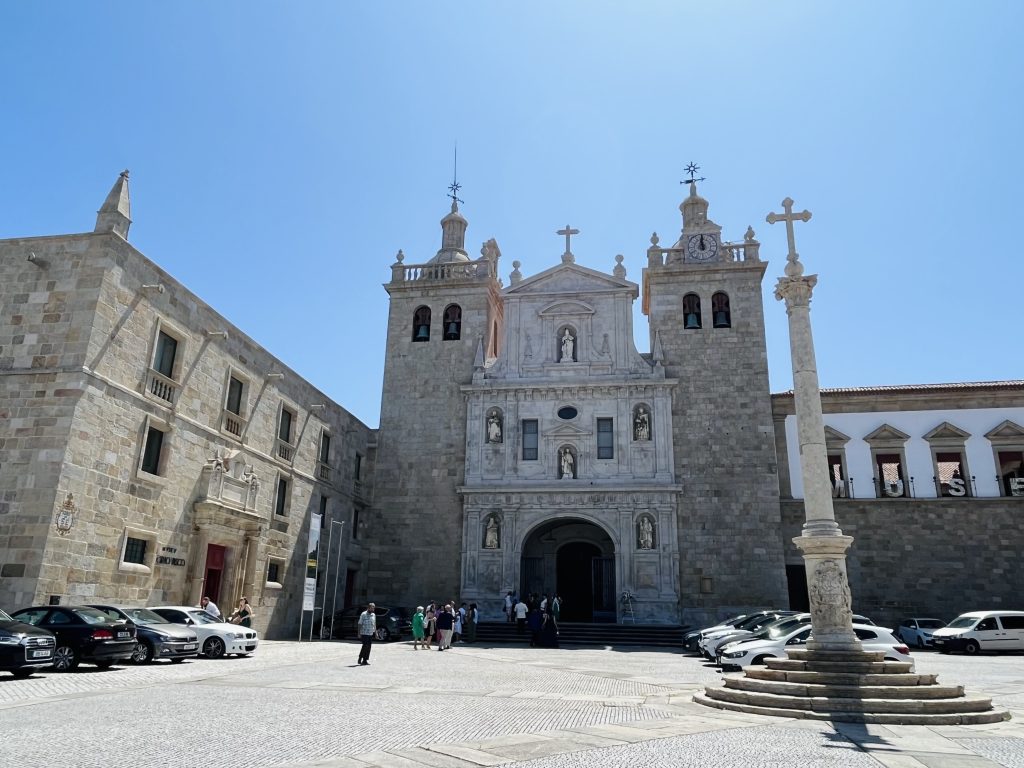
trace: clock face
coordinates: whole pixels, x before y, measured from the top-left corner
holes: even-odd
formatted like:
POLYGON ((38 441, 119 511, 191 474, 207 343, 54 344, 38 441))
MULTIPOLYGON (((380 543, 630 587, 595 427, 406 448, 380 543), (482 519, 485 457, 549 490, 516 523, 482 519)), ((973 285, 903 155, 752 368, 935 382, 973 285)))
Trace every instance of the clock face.
POLYGON ((690 260, 702 262, 713 259, 717 254, 718 248, 718 244, 714 235, 701 233, 692 235, 687 242, 687 254, 690 260))

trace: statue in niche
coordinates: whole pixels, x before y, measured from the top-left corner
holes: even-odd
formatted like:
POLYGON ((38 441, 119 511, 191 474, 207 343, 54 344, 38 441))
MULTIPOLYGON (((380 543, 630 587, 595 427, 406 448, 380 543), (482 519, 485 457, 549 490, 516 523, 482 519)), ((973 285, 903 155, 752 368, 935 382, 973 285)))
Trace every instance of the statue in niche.
POLYGON ((634 441, 646 441, 650 440, 650 430, 649 415, 646 409, 641 405, 637 411, 634 420, 634 441))
POLYGON ((560 454, 560 465, 561 479, 573 479, 574 475, 574 459, 569 448, 562 448, 560 454))
POLYGON ((561 339, 561 354, 559 362, 572 362, 575 339, 568 328, 566 328, 561 339))
POLYGON ((488 519, 485 532, 484 543, 484 549, 495 549, 499 548, 500 527, 496 517, 492 516, 488 519))
POLYGON ((527 359, 532 359, 533 355, 531 337, 528 331, 525 335, 525 346, 524 357, 527 359))
POLYGON ((638 524, 638 538, 640 549, 645 550, 653 549, 654 543, 654 529, 650 518, 645 516, 641 518, 638 524))
POLYGON ((497 411, 491 411, 487 420, 487 441, 490 443, 502 443, 502 430, 501 417, 497 411))

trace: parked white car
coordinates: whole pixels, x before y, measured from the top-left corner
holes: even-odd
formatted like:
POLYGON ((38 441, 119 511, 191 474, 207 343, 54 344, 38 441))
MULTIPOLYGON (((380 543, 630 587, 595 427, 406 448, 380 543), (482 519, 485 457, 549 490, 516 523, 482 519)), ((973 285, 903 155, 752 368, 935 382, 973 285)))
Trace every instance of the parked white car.
MULTIPOLYGON (((785 658, 787 648, 798 648, 806 643, 811 634, 811 626, 806 624, 795 628, 789 628, 775 637, 739 641, 721 648, 718 660, 723 668, 742 668, 755 664, 763 664, 766 658, 785 658)), ((884 652, 886 660, 900 661, 913 663, 909 648, 901 643, 888 629, 871 625, 853 624, 853 630, 860 640, 865 651, 884 652)))
POLYGON ((976 611, 962 614, 943 628, 935 630, 933 634, 933 646, 941 652, 961 651, 967 654, 976 654, 980 651, 1014 651, 1024 650, 1024 611, 976 611))
POLYGON ((940 619, 932 618, 908 618, 901 621, 895 632, 896 636, 909 646, 914 646, 921 648, 932 645, 934 631, 946 626, 946 622, 940 619))
POLYGON ((717 649, 727 643, 739 639, 748 638, 757 632, 782 619, 797 615, 797 611, 770 611, 752 615, 753 616, 735 627, 704 634, 699 642, 700 650, 706 658, 713 661, 716 657, 717 649))
POLYGON ((162 606, 151 609, 171 623, 188 626, 195 630, 198 636, 202 655, 213 659, 232 654, 247 655, 255 651, 258 644, 258 637, 255 630, 238 625, 220 621, 199 607, 191 606, 162 606))

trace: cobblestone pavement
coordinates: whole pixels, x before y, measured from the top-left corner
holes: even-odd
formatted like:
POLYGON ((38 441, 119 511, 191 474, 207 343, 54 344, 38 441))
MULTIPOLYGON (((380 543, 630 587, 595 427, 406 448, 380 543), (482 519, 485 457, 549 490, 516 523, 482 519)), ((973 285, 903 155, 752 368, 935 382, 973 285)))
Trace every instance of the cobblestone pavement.
POLYGON ((1024 656, 947 657, 928 653, 914 654, 920 672, 939 672, 941 682, 965 684, 969 692, 984 692, 1015 715, 1008 723, 967 727, 863 726, 765 718, 704 708, 691 702, 692 693, 722 680, 719 671, 699 659, 667 650, 576 648, 552 650, 502 646, 461 646, 444 653, 411 650, 407 643, 374 646, 370 667, 356 667, 357 644, 264 642, 253 657, 97 670, 87 665, 70 674, 44 673, 22 681, 0 673, 0 750, 18 766, 172 768, 223 763, 232 767, 345 768, 372 766, 459 768, 515 765, 530 768, 575 768, 585 766, 795 766, 978 768, 985 766, 1024 767, 1024 656))

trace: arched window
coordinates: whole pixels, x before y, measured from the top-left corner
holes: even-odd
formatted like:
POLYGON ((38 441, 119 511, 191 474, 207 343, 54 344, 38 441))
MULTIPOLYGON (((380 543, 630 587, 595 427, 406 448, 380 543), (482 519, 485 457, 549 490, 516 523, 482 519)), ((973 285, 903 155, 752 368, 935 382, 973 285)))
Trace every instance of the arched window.
POLYGON ((702 328, 702 322, 700 298, 697 294, 690 293, 683 296, 683 311, 684 329, 691 330, 702 328))
POLYGON ((431 312, 429 307, 425 306, 421 306, 415 310, 413 320, 413 326, 412 341, 417 342, 427 342, 430 338, 430 334, 431 312))
POLYGON ((716 292, 712 297, 712 310, 713 328, 727 328, 731 327, 731 314, 728 294, 722 292, 716 292))
POLYGON ((461 336, 461 307, 456 304, 451 304, 444 310, 443 319, 443 340, 459 340, 461 336))

